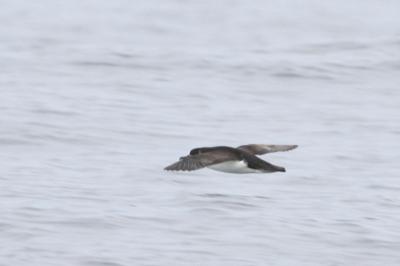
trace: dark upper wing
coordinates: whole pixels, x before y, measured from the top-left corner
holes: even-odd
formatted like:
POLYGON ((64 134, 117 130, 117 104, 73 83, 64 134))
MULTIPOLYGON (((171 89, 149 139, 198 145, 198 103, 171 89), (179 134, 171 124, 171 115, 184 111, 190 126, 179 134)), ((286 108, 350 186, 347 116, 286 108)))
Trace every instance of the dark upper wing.
POLYGON ((288 151, 294 149, 298 147, 297 145, 274 145, 256 144, 251 144, 247 145, 243 145, 236 148, 250 153, 254 155, 260 155, 268 153, 284 151, 288 151))
POLYGON ((201 156, 197 155, 193 156, 191 155, 187 155, 189 156, 181 157, 180 160, 164 168, 164 170, 168 170, 177 171, 181 170, 184 171, 191 171, 206 167, 206 166, 211 164, 211 162, 206 160, 201 156))
POLYGON ((225 161, 234 160, 238 158, 239 154, 232 151, 232 152, 225 150, 212 150, 214 151, 198 154, 185 156, 180 158, 180 160, 164 168, 166 170, 180 171, 178 170, 186 171, 191 171, 206 167, 207 166, 220 163, 225 161))

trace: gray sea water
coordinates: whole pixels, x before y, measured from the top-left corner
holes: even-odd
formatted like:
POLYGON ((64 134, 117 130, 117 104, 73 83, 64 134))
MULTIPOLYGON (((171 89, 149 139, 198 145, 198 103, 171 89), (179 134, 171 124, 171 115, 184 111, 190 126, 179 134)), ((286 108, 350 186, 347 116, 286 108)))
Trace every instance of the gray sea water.
POLYGON ((400 28, 400 1, 316 1, 239 1, 233 0, 207 1, 107 1, 103 0, 31 1, 14 0, 0 2, 0 265, 68 265, 101 266, 144 265, 213 265, 217 266, 284 265, 400 265, 400 28), (298 144, 299 148, 293 151, 262 156, 269 162, 286 167, 287 173, 237 175, 221 173, 206 169, 188 173, 164 172, 163 168, 198 146, 227 145, 234 146, 249 143, 298 144))

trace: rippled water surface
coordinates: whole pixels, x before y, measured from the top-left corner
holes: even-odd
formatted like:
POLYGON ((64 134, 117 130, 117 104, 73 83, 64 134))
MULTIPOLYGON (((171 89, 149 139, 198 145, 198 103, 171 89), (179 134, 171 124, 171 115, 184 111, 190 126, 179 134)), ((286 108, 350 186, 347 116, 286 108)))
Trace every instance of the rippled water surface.
POLYGON ((400 127, 400 5, 398 1, 207 1, 76 1, 17 1, 1 1, 0 18, 0 265, 66 265, 105 266, 138 265, 330 265, 400 265, 400 127), (286 167, 287 173, 236 175, 221 173, 206 169, 188 173, 164 172, 163 168, 196 146, 229 145, 233 146, 248 143, 299 144, 298 150, 262 156, 269 161, 286 167))

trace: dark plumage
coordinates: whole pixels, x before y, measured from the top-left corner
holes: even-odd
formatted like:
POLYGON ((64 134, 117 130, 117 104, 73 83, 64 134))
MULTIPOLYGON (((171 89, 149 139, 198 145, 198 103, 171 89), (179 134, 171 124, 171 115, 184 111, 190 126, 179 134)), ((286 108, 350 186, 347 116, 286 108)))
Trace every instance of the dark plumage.
POLYGON ((191 171, 206 167, 220 171, 234 173, 254 173, 285 172, 285 168, 271 164, 263 160, 256 156, 268 153, 295 149, 298 145, 275 145, 253 144, 243 145, 236 148, 224 146, 208 147, 204 147, 192 149, 188 155, 180 158, 180 160, 166 167, 165 170, 180 171, 191 171))

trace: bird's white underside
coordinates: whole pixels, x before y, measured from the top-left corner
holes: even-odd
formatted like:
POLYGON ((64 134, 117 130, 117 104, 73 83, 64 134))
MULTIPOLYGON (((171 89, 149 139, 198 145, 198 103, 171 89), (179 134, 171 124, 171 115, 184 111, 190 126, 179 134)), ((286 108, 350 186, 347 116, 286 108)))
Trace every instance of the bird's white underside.
POLYGON ((243 161, 228 161, 221 163, 208 166, 208 168, 218 171, 230 173, 244 173, 242 174, 249 173, 262 173, 262 171, 254 169, 248 168, 246 162, 242 160, 243 161))

